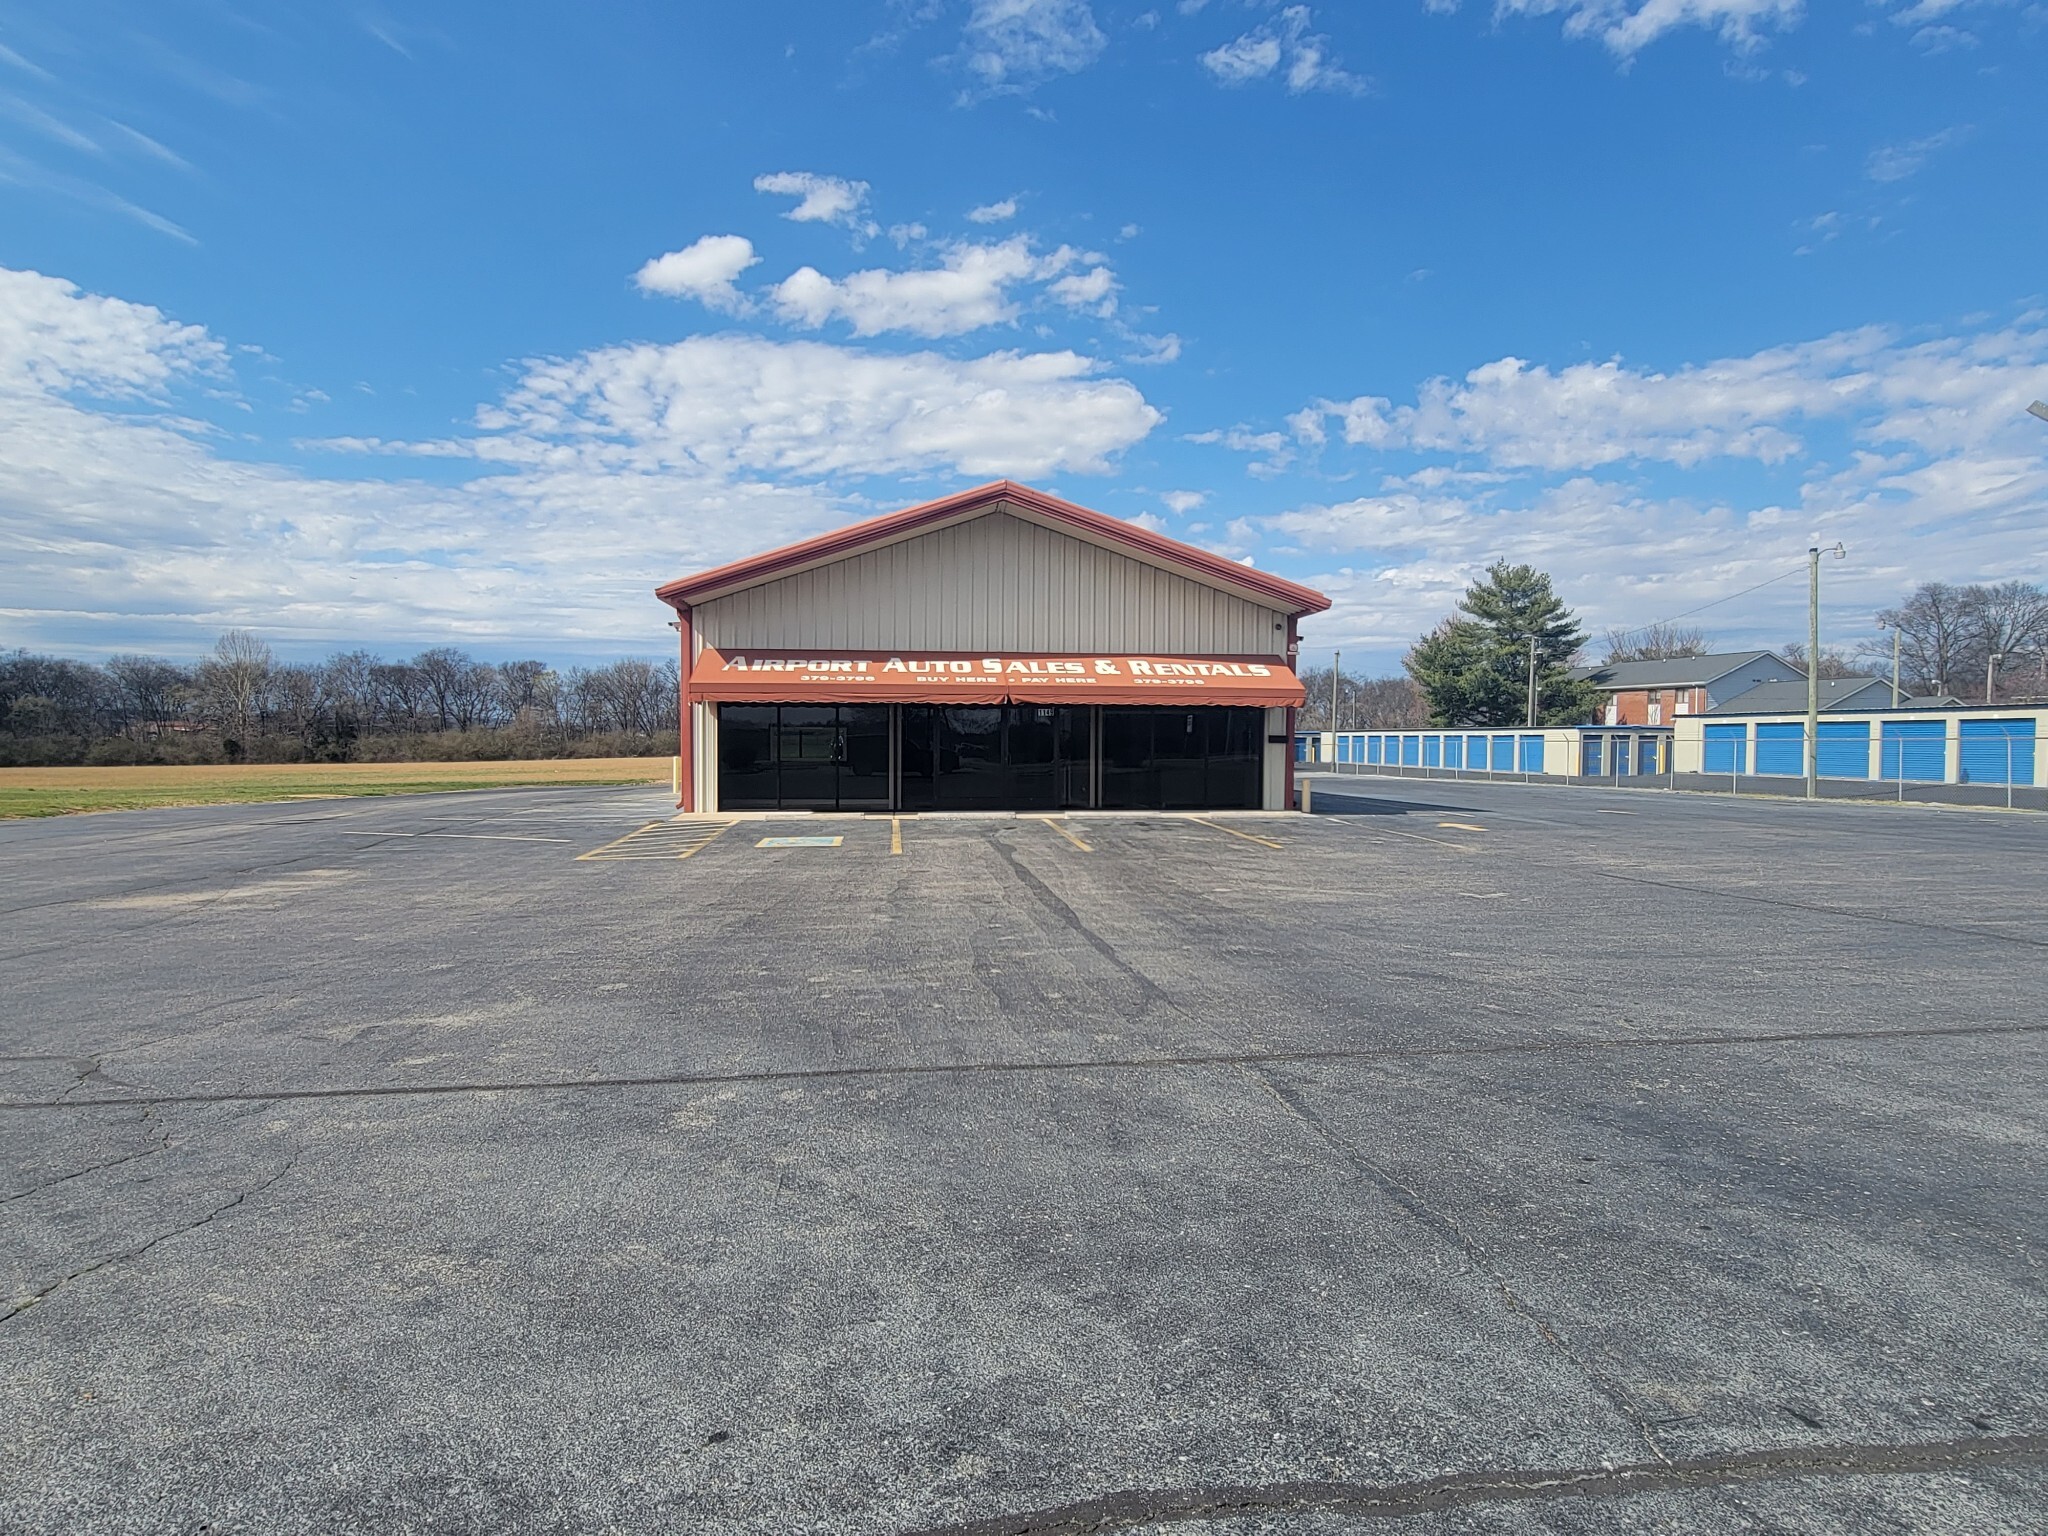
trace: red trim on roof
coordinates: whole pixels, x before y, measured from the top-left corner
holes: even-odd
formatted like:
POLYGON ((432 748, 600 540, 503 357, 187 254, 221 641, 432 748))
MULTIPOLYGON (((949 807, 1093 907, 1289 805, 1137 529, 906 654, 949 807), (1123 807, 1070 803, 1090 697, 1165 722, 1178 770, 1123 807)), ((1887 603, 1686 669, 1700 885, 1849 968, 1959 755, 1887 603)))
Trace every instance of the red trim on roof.
POLYGON ((843 559, 871 545, 893 540, 985 505, 1007 501, 1055 523, 1123 545, 1142 555, 1182 568, 1199 578, 1262 595, 1296 616, 1328 610, 1332 601, 1315 590, 1166 537, 1127 522, 1005 479, 872 519, 665 584, 655 590, 658 598, 680 609, 710 594, 758 584, 793 568, 843 559))

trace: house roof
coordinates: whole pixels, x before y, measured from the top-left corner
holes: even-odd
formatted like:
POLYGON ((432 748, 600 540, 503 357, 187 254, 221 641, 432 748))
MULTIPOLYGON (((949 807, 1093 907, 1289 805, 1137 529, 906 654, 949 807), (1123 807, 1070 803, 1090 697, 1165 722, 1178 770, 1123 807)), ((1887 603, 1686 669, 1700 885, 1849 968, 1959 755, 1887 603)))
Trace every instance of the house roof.
POLYGON ((1783 660, 1768 650, 1653 660, 1622 662, 1574 668, 1573 676, 1603 689, 1616 691, 1643 688, 1657 688, 1707 685, 1728 674, 1762 659, 1783 660))
MULTIPOLYGON (((1807 682, 1801 680, 1763 683, 1709 709, 1708 714, 1748 714, 1804 711, 1807 700, 1807 682)), ((1823 711, 1842 710, 1865 710, 1890 707, 1891 686, 1889 680, 1866 676, 1820 679, 1820 707, 1823 711)))
POLYGON ((1331 600, 1315 590, 1011 481, 1002 480, 872 519, 671 582, 656 589, 657 597, 680 609, 956 523, 999 511, 1006 512, 1296 616, 1328 610, 1331 600))

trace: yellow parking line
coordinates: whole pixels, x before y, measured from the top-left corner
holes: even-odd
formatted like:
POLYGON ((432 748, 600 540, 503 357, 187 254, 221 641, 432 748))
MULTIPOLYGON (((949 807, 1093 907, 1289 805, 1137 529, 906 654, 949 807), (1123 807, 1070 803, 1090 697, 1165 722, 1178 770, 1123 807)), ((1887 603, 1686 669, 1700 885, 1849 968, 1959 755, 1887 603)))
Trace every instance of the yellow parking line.
POLYGON ((1196 816, 1190 819, 1200 824, 1242 839, 1254 842, 1273 849, 1283 849, 1285 844, 1252 834, 1196 816))
POLYGON ((1485 828, 1475 824, 1452 821, 1440 821, 1437 825, 1438 827, 1476 832, 1484 832, 1485 828))
POLYGON ((663 823, 657 821, 648 823, 623 836, 597 848, 577 856, 577 861, 588 860, 619 846, 663 823))
POLYGON ((715 830, 678 855, 678 859, 687 859, 707 846, 735 826, 737 822, 728 822, 721 825, 715 830))
POLYGON ((890 851, 891 855, 901 855, 903 850, 900 818, 891 817, 891 842, 890 851))
POLYGON ((1059 820, 1048 817, 1042 819, 1045 824, 1064 838, 1081 851, 1087 852, 1093 851, 1091 845, 1084 841, 1059 820))

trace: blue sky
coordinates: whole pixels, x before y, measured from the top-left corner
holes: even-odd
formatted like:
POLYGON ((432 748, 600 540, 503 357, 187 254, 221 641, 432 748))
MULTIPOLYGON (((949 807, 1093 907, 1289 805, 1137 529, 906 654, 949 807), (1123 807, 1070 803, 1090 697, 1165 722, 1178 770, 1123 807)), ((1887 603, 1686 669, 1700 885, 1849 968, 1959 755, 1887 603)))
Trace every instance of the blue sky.
POLYGON ((0 643, 79 652, 203 650, 223 627, 252 627, 289 654, 458 642, 488 654, 658 654, 669 641, 651 586, 692 569, 1005 473, 1321 587, 1337 601, 1305 645, 1385 670, 1496 555, 1543 564, 1595 631, 1688 613, 1730 646, 1803 634, 1802 582, 1724 598, 1802 565, 1813 533, 1850 549, 1828 572, 1828 631, 1847 642, 1918 579, 2048 578, 2048 430, 2023 408, 2048 392, 2048 6, 2011 0, 1388 0, 1342 5, 1014 0, 573 8, 64 1, 0 5, 0 643))

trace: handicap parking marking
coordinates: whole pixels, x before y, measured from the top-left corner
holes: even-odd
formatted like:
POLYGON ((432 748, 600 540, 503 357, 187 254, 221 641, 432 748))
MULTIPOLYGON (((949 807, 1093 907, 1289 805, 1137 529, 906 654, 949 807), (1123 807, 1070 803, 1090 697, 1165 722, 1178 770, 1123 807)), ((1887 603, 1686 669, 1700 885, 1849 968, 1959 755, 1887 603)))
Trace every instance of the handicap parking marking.
POLYGON ((798 836, 773 836, 760 839, 754 846, 758 848, 829 847, 837 848, 843 844, 843 835, 802 835, 798 836))
POLYGON ((577 856, 577 861, 610 862, 644 860, 683 860, 693 856, 732 828, 737 821, 678 820, 652 821, 621 837, 577 856))

